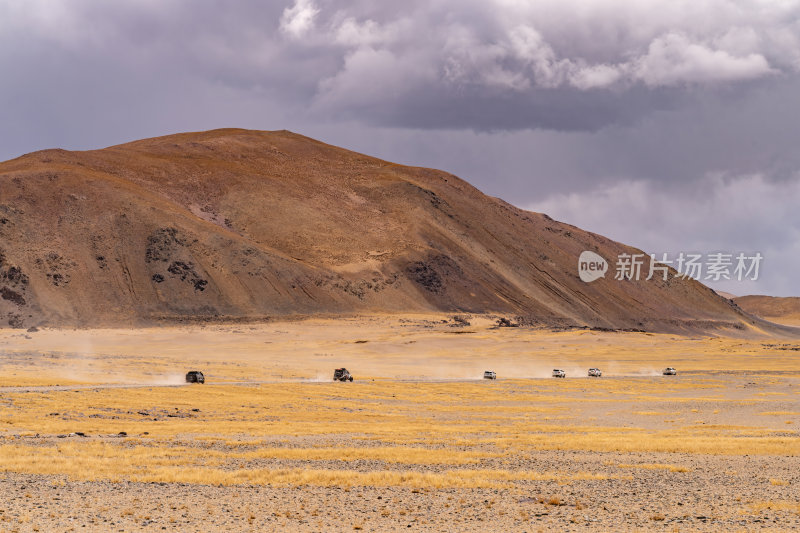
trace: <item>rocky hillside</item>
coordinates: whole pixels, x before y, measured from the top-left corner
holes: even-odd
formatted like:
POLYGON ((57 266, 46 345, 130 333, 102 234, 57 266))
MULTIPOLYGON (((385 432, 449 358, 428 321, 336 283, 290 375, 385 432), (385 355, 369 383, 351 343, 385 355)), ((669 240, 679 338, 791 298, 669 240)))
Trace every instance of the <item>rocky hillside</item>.
POLYGON ((593 250, 609 260, 635 249, 487 196, 460 179, 442 171, 398 165, 341 149, 287 131, 265 132, 227 129, 160 137, 93 151, 43 150, 0 164, 0 322, 8 326, 57 325, 81 326, 134 325, 183 320, 254 320, 277 316, 387 312, 490 312, 516 317, 528 324, 667 330, 747 327, 753 320, 705 286, 690 280, 614 281, 613 268, 605 278, 586 284, 577 275, 577 258, 583 250, 593 250))
POLYGON ((800 297, 776 297, 760 295, 750 295, 748 296, 737 297, 732 300, 745 311, 749 313, 777 323, 795 326, 800 326, 800 297))

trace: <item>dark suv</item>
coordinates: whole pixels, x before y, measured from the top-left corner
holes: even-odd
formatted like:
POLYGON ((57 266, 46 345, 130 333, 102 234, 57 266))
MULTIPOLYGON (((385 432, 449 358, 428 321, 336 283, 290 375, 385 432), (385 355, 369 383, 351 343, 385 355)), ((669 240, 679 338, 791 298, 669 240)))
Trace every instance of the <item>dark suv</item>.
POLYGON ((333 379, 335 381, 345 382, 348 381, 353 382, 353 377, 346 368, 339 368, 335 369, 333 379))
POLYGON ((205 380, 203 373, 199 371, 188 371, 185 377, 185 381, 188 383, 197 383, 204 384, 205 380))

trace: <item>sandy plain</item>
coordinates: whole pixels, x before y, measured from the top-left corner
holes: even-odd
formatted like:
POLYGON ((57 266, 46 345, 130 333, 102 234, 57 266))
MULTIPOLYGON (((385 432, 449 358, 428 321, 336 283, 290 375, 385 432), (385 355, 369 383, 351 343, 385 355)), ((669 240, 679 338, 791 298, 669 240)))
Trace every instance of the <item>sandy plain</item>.
POLYGON ((495 327, 496 316, 415 315, 143 329, 0 331, 0 531, 388 531, 642 531, 797 530, 800 526, 800 342, 796 339, 703 337, 582 330, 558 331, 495 327), (355 375, 354 383, 331 383, 332 371, 344 365, 355 375), (184 385, 183 374, 192 368, 205 372, 206 385, 184 385), (595 366, 605 371, 602 378, 586 378, 586 369, 595 366), (480 380, 484 369, 497 371, 497 381, 480 380), (553 367, 566 370, 566 380, 550 378, 553 367), (664 366, 677 367, 677 377, 661 376, 664 366))

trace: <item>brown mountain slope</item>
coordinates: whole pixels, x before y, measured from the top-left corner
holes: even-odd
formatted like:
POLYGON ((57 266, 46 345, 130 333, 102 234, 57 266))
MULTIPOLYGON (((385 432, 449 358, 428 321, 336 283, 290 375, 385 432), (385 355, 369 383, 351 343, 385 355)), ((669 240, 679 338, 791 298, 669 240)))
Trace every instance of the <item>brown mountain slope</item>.
POLYGON ((763 318, 772 322, 794 326, 800 326, 800 297, 775 297, 759 295, 750 295, 734 298, 734 302, 741 308, 749 313, 763 318))
POLYGON ((0 321, 13 325, 119 325, 183 319, 247 319, 278 315, 411 311, 494 312, 526 317, 531 323, 665 330, 739 326, 751 320, 729 302, 697 282, 675 278, 668 281, 615 281, 612 273, 588 285, 577 277, 577 258, 582 250, 594 250, 610 260, 634 249, 487 196, 465 182, 445 172, 397 165, 341 149, 287 131, 267 132, 227 129, 149 139, 94 151, 44 150, 0 164, 0 321))

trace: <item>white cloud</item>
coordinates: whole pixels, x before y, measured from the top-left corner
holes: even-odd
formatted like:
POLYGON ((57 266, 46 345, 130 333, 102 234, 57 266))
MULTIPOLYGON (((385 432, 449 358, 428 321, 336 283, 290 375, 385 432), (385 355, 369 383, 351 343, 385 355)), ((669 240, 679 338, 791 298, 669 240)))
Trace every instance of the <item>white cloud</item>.
POLYGON ((528 2, 501 0, 477 4, 448 0, 433 3, 410 2, 402 13, 362 19, 343 2, 328 14, 328 41, 344 47, 369 47, 385 49, 394 55, 413 54, 421 63, 419 68, 439 70, 441 82, 517 92, 565 87, 588 91, 618 86, 623 89, 639 83, 649 87, 732 83, 766 77, 782 70, 800 71, 800 41, 797 37, 800 3, 793 1, 780 6, 733 0, 682 1, 664 0, 642 3, 607 0, 588 4, 579 0, 528 2), (414 20, 398 31, 398 21, 414 20))
POLYGON ((283 12, 280 23, 280 29, 291 37, 296 38, 301 38, 315 26, 315 17, 320 12, 312 0, 295 0, 294 5, 286 8, 283 12))
POLYGON ((528 89, 532 85, 525 72, 509 69, 502 63, 512 55, 507 47, 497 43, 484 45, 471 27, 455 25, 443 41, 441 56, 437 58, 426 53, 421 57, 435 70, 441 70, 443 81, 457 85, 468 84, 493 88, 495 87, 521 91, 528 89), (442 61, 442 66, 438 68, 437 61, 442 61))
POLYGON ((689 83, 709 83, 746 80, 758 78, 774 73, 767 61, 761 54, 751 53, 744 56, 737 57, 723 50, 715 50, 703 44, 690 41, 685 35, 671 33, 653 40, 650 44, 647 54, 637 60, 632 74, 649 86, 665 86, 689 83))
POLYGON ((511 29, 507 35, 508 45, 515 59, 519 60, 532 72, 534 84, 547 88, 556 87, 563 84, 573 66, 568 59, 558 59, 556 53, 537 30, 527 25, 521 25, 511 29))
POLYGON ((624 69, 618 66, 603 64, 598 64, 578 69, 570 74, 570 81, 571 85, 583 90, 608 87, 614 85, 622 78, 624 69))
MULTIPOLYGON (((573 58, 560 56, 536 29, 524 24, 510 29, 497 43, 487 44, 478 41, 469 30, 459 29, 471 38, 461 38, 454 47, 451 39, 445 49, 448 77, 452 80, 479 80, 489 85, 504 85, 511 89, 521 91, 536 87, 548 89, 569 86, 584 90, 606 88, 617 84, 626 85, 641 82, 650 87, 742 81, 761 77, 777 72, 772 69, 763 55, 747 51, 756 48, 757 37, 751 29, 726 33, 719 41, 719 45, 740 52, 740 56, 722 49, 714 49, 708 44, 692 41, 683 34, 671 33, 656 37, 635 58, 614 63, 590 63, 580 53, 573 58)), ((622 60, 629 55, 625 50, 619 50, 618 57, 622 60)))
POLYGON ((379 43, 384 40, 385 29, 374 21, 368 20, 361 22, 352 17, 348 17, 339 25, 335 32, 335 41, 346 46, 360 46, 364 45, 371 46, 379 43))
POLYGON ((375 47, 396 46, 404 43, 415 30, 415 21, 404 17, 395 19, 388 23, 380 24, 368 18, 362 22, 351 16, 333 25, 332 38, 334 43, 352 48, 366 46, 375 47))
POLYGON ((320 81, 318 97, 314 103, 316 109, 334 109, 351 102, 354 94, 358 94, 358 104, 367 108, 372 105, 385 106, 390 105, 393 100, 409 82, 421 84, 429 82, 435 76, 434 72, 424 68, 412 54, 398 55, 386 49, 375 49, 364 45, 345 56, 343 68, 335 75, 320 81))
POLYGON ((763 40, 759 34, 751 27, 732 27, 722 35, 714 39, 713 44, 718 49, 740 57, 756 53, 763 47, 763 40))

